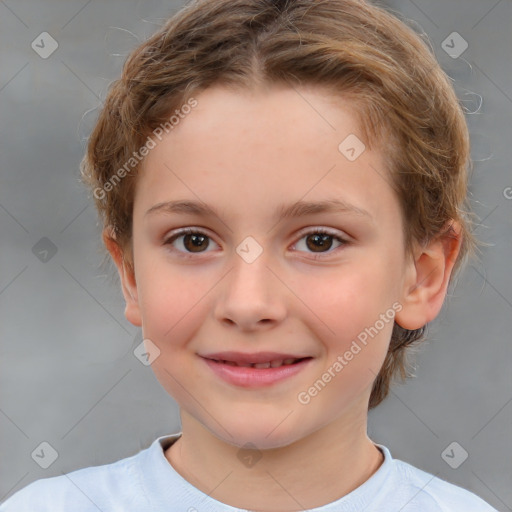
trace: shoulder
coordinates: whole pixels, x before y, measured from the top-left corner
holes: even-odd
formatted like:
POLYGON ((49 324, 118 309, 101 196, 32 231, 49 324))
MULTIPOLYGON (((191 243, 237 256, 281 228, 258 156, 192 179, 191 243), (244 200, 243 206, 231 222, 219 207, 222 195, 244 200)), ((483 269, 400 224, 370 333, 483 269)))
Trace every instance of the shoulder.
POLYGON ((127 510, 131 507, 143 509, 148 505, 143 501, 145 494, 141 489, 142 484, 140 480, 138 468, 138 460, 144 453, 140 452, 133 456, 108 464, 80 469, 64 474, 35 481, 20 490, 0 505, 0 512, 62 512, 72 510, 76 512, 127 510))
POLYGON ((409 500, 402 512, 430 511, 434 512, 457 512, 463 510, 467 512, 497 512, 495 509, 475 494, 463 488, 448 482, 400 460, 394 459, 393 463, 397 486, 409 500))

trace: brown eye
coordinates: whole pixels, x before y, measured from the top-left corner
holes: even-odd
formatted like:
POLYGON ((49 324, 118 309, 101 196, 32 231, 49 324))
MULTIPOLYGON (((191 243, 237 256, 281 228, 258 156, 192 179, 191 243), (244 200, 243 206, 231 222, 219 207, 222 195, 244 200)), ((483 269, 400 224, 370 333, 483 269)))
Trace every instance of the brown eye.
POLYGON ((210 237, 206 234, 200 231, 191 229, 185 229, 176 233, 164 242, 164 245, 172 245, 178 252, 191 254, 192 253, 198 253, 209 252, 205 250, 210 246, 210 237))
POLYGON ((340 246, 344 246, 349 244, 349 241, 341 237, 337 234, 328 232, 323 229, 317 229, 302 234, 301 239, 294 245, 299 246, 304 239, 305 241, 306 252, 328 255, 335 252, 340 246), (339 244, 332 250, 328 250, 333 247, 333 242, 337 242, 339 244))
POLYGON ((322 234, 316 233, 305 236, 308 241, 306 244, 308 248, 315 252, 322 252, 322 249, 328 249, 332 246, 332 242, 333 236, 328 234, 322 234))
POLYGON ((192 252, 200 252, 209 246, 208 237, 201 234, 187 234, 184 236, 183 243, 184 247, 192 252))

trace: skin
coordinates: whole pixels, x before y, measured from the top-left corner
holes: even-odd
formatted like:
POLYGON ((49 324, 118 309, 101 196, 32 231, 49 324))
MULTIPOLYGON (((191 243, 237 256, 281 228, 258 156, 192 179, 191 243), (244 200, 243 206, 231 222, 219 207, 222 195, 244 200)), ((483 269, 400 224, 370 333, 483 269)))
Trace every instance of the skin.
POLYGON ((164 453, 168 461, 188 482, 217 500, 236 507, 266 511, 290 511, 322 506, 347 494, 369 479, 384 461, 381 453, 367 435, 368 402, 372 386, 388 349, 393 324, 392 320, 307 404, 301 404, 296 397, 312 385, 346 351, 357 336, 397 302, 403 307, 394 318, 404 328, 415 329, 434 319, 442 307, 454 261, 460 248, 459 225, 453 224, 457 236, 436 240, 426 247, 416 247, 412 258, 406 257, 398 198, 381 175, 387 174, 378 151, 366 149, 355 161, 349 161, 337 147, 350 134, 361 134, 349 104, 318 87, 287 88, 275 87, 239 92, 216 86, 195 96, 199 105, 151 150, 139 175, 133 211, 134 273, 124 261, 122 253, 105 229, 104 241, 118 269, 126 302, 125 315, 161 352, 151 365, 160 384, 179 403, 183 436, 164 453), (198 355, 225 350, 248 352, 271 350, 315 357, 312 364, 297 375, 267 388, 239 388, 216 377, 198 355), (277 221, 271 219, 276 206, 302 200, 315 201, 336 197, 369 211, 370 217, 344 213, 320 213, 277 221), (183 214, 145 214, 154 204, 177 199, 197 200, 217 208, 220 217, 183 214), (165 245, 165 241, 181 227, 199 228, 209 237, 198 253, 184 235, 165 245), (250 265, 235 250, 248 235, 255 239, 264 252, 250 265), (328 239, 327 248, 315 250, 314 228, 328 228, 350 243, 328 239), (236 455, 248 441, 257 447, 253 453, 261 458, 248 468, 236 455))

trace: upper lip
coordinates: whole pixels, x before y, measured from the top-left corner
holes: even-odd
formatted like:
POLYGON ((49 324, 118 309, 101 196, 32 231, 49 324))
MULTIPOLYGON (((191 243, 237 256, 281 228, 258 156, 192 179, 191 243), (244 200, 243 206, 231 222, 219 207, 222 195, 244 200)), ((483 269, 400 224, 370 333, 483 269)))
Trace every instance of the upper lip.
POLYGON ((306 358, 312 356, 292 354, 272 352, 242 353, 242 352, 227 351, 225 352, 220 352, 203 355, 200 357, 222 361, 229 361, 237 363, 252 364, 269 362, 277 360, 298 359, 306 358))

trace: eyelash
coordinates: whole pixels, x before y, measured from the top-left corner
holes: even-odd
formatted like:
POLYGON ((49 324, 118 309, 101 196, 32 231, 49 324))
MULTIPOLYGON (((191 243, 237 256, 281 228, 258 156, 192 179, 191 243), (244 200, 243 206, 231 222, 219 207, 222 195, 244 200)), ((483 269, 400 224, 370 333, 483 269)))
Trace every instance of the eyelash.
MULTIPOLYGON (((350 244, 348 240, 325 228, 314 228, 309 231, 301 232, 298 241, 310 235, 326 235, 341 243, 341 245, 334 249, 323 253, 309 253, 314 256, 310 258, 315 260, 324 258, 323 254, 329 255, 341 248, 350 244)), ((176 239, 189 234, 198 234, 211 239, 209 235, 200 229, 190 228, 184 228, 172 234, 172 235, 164 241, 164 245, 171 245, 176 239)), ((172 250, 181 254, 181 257, 189 258, 194 257, 194 254, 204 254, 202 253, 195 253, 179 251, 175 249, 172 250)))

